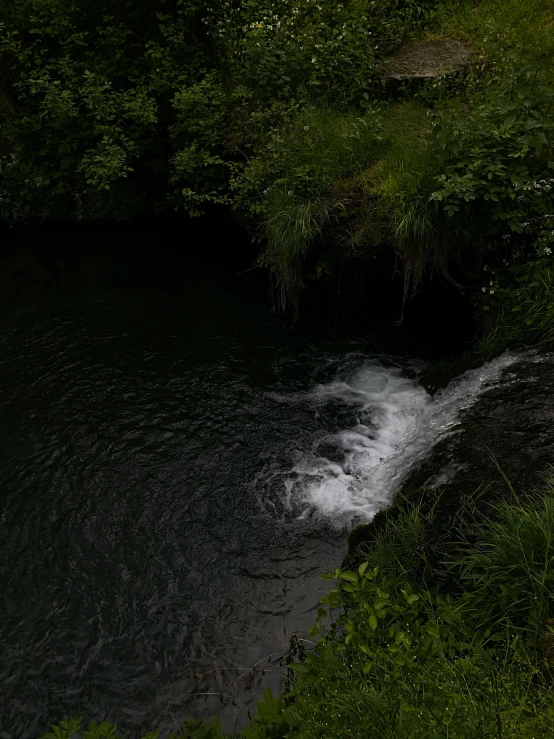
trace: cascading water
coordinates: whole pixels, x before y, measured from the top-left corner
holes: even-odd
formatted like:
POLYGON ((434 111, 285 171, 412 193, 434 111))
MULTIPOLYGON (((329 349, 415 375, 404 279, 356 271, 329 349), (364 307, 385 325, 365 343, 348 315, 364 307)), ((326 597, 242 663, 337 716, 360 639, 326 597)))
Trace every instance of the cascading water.
POLYGON ((436 443, 457 430, 461 411, 470 407, 484 391, 497 383, 503 371, 516 361, 516 355, 506 354, 455 379, 448 387, 432 396, 412 377, 406 376, 406 370, 387 362, 353 357, 351 362, 359 366, 340 372, 333 381, 317 386, 301 398, 293 395, 283 399, 291 403, 306 402, 312 406, 316 417, 328 406, 342 406, 350 411, 356 422, 351 427, 317 437, 309 450, 292 449, 293 464, 289 471, 272 471, 261 479, 274 493, 281 485, 287 509, 302 518, 317 513, 338 525, 370 520, 377 511, 389 505, 393 496, 411 470, 430 453, 436 443))

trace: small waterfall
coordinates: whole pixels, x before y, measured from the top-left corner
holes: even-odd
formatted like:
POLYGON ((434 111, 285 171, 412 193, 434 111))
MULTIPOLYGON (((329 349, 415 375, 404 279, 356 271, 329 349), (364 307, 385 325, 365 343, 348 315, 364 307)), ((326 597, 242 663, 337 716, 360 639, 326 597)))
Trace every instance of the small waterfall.
POLYGON ((515 355, 505 354, 476 369, 469 371, 453 380, 446 388, 431 396, 415 379, 411 379, 402 368, 388 366, 376 360, 365 360, 355 369, 338 376, 332 382, 316 386, 304 399, 313 405, 316 413, 323 412, 327 405, 341 405, 350 409, 356 421, 353 425, 315 440, 311 449, 292 452, 292 467, 286 471, 273 472, 270 487, 274 495, 277 483, 285 508, 297 518, 320 514, 341 525, 354 521, 369 521, 379 509, 387 506, 409 473, 430 454, 436 443, 459 430, 459 413, 473 404, 484 391, 498 383, 503 371, 517 359, 515 355))

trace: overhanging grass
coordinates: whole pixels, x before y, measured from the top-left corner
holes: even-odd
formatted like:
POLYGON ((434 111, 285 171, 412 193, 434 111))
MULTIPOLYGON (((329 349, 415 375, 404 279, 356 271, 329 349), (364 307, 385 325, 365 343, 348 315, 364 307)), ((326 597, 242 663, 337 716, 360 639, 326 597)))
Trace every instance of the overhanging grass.
POLYGON ((265 167, 269 170, 264 193, 262 226, 267 245, 262 255, 262 262, 271 269, 277 281, 281 306, 294 304, 302 283, 302 265, 308 251, 322 236, 325 228, 335 216, 339 216, 350 232, 349 238, 342 234, 346 246, 353 246, 356 239, 366 242, 373 227, 382 225, 373 223, 373 208, 364 208, 364 201, 374 201, 403 158, 424 148, 430 129, 425 107, 417 102, 371 109, 363 113, 339 111, 328 107, 309 107, 301 112, 287 130, 282 132, 263 157, 253 162, 245 176, 257 182, 263 181, 265 167))

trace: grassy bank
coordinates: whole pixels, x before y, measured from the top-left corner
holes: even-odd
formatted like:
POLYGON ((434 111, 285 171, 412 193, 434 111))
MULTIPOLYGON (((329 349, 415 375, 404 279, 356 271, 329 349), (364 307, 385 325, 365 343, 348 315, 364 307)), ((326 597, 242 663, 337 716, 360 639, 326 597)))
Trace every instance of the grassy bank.
POLYGON ((454 268, 462 282, 460 289, 471 291, 484 331, 477 351, 487 355, 521 345, 551 346, 552 294, 550 272, 554 233, 553 171, 554 113, 552 8, 545 0, 527 2, 486 0, 440 4, 427 14, 424 26, 414 26, 413 41, 454 37, 469 43, 474 50, 473 62, 465 74, 373 92, 361 117, 312 102, 271 146, 271 157, 280 163, 275 168, 262 149, 237 180, 251 205, 259 192, 257 205, 263 249, 262 262, 271 269, 280 287, 282 304, 293 303, 304 281, 329 274, 338 260, 359 260, 362 269, 371 270, 371 260, 391 250, 399 256, 405 278, 406 296, 420 289, 427 277, 438 274, 448 279, 454 268))
POLYGON ((434 27, 430 34, 451 36, 466 41, 474 46, 481 53, 492 59, 498 60, 506 56, 515 58, 524 63, 545 64, 548 68, 554 56, 554 9, 548 0, 482 0, 461 3, 443 7, 436 17, 434 27))
POLYGON ((127 218, 141 212, 180 208, 196 215, 212 203, 240 210, 260 243, 260 263, 271 272, 279 305, 295 315, 300 292, 308 280, 325 279, 346 260, 371 277, 372 265, 398 263, 404 273, 407 298, 431 275, 456 276, 462 289, 472 292, 487 337, 480 350, 485 353, 528 342, 532 333, 546 347, 551 335, 533 324, 551 302, 548 274, 554 236, 552 192, 553 132, 553 14, 549 0, 381 0, 356 0, 345 5, 334 0, 251 0, 241 3, 147 3, 142 0, 80 1, 65 8, 53 0, 20 0, 7 4, 0 14, 0 61, 4 104, 0 106, 0 218, 10 224, 47 219, 127 218), (467 42, 475 51, 469 69, 453 76, 396 85, 382 84, 382 62, 404 43, 449 37, 467 42), (532 290, 535 274, 541 282, 541 290, 532 290))

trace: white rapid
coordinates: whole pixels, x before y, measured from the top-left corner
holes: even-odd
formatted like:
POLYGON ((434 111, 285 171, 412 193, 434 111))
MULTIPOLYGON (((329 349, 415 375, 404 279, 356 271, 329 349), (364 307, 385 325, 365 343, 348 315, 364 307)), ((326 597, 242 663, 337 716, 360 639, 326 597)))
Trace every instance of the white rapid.
POLYGON ((342 404, 352 410, 358 421, 349 428, 316 440, 311 451, 295 452, 292 468, 282 478, 281 490, 288 510, 301 517, 319 513, 338 523, 347 520, 370 520, 377 511, 387 506, 410 471, 430 453, 435 444, 458 429, 460 412, 474 403, 481 393, 498 382, 504 369, 516 360, 516 356, 505 354, 481 367, 467 372, 454 380, 444 389, 432 396, 414 379, 409 379, 401 369, 366 360, 355 370, 327 384, 316 386, 308 398, 318 414, 328 404, 342 404))

